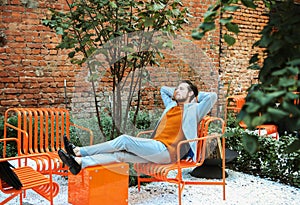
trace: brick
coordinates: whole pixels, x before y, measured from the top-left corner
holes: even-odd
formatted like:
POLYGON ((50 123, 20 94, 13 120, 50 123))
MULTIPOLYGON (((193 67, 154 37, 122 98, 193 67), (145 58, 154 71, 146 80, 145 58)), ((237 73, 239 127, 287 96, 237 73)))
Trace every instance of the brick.
MULTIPOLYGON (((19 103, 17 99, 13 100, 2 100, 0 101, 0 105, 8 108, 11 107, 13 107, 19 105, 19 103)), ((4 108, 3 113, 5 110, 4 108)))
POLYGON ((25 45, 29 48, 39 48, 39 49, 43 47, 43 45, 38 43, 28 43, 25 45))
POLYGON ((27 19, 27 18, 23 20, 24 23, 30 25, 37 25, 41 23, 40 20, 41 19, 27 19))
POLYGON ((50 50, 50 53, 48 54, 53 55, 57 55, 58 51, 56 50, 50 50))

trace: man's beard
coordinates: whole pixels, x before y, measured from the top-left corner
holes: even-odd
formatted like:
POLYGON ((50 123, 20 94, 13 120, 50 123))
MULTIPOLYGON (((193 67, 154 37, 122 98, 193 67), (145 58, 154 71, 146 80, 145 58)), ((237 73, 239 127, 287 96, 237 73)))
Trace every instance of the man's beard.
POLYGON ((176 99, 176 102, 179 103, 186 102, 189 97, 188 95, 184 98, 176 99))

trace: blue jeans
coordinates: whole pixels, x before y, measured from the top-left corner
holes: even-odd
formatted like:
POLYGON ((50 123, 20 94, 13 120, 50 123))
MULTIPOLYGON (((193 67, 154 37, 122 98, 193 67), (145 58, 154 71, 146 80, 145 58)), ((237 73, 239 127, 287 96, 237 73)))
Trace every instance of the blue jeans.
POLYGON ((139 138, 126 135, 122 135, 112 140, 98 144, 89 146, 81 147, 80 148, 82 168, 89 166, 101 165, 119 162, 144 163, 151 162, 158 163, 162 164, 171 162, 170 156, 166 146, 162 143, 153 139, 139 138))

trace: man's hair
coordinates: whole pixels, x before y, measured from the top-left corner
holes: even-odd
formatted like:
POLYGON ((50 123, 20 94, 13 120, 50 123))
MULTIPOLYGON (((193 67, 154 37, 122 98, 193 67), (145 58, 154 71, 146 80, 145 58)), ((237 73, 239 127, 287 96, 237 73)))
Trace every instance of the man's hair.
POLYGON ((195 97, 199 96, 198 95, 198 89, 197 88, 194 84, 193 85, 191 81, 187 80, 183 80, 182 83, 187 83, 189 86, 189 88, 192 92, 193 90, 194 96, 195 97))

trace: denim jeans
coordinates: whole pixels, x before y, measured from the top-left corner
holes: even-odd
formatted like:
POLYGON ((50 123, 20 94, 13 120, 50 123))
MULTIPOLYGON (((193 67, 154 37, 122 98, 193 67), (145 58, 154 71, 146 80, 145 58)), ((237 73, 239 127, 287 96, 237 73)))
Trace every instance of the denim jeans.
POLYGON ((82 158, 82 168, 89 166, 99 165, 112 163, 117 162, 145 163, 149 162, 160 163, 170 163, 171 161, 169 153, 165 145, 162 143, 153 139, 139 138, 126 135, 122 135, 112 140, 98 144, 84 147, 80 147, 80 151, 82 158))

